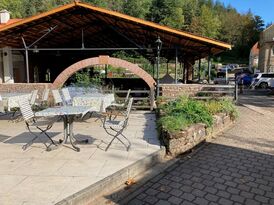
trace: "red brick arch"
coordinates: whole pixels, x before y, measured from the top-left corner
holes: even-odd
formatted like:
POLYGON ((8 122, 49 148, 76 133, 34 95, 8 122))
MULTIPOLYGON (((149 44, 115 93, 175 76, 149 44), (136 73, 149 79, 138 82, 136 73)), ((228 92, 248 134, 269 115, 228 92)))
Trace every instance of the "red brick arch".
POLYGON ((141 78, 147 83, 151 90, 152 89, 153 89, 156 83, 152 76, 145 71, 136 64, 131 63, 127 61, 120 59, 107 56, 98 56, 100 57, 96 57, 85 59, 75 63, 68 67, 59 74, 53 83, 53 87, 58 88, 58 87, 62 87, 69 77, 70 77, 76 72, 88 66, 103 64, 106 64, 111 65, 115 67, 119 67, 124 68, 129 70, 133 73, 141 78))

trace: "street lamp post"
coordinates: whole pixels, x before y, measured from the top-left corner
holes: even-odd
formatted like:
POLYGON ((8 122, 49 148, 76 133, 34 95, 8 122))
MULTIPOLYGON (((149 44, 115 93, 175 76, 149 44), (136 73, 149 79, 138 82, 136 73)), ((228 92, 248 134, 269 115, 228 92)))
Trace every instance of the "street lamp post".
POLYGON ((158 38, 155 43, 156 43, 157 49, 157 74, 156 79, 157 77, 156 93, 157 99, 159 96, 159 78, 160 62, 160 53, 162 46, 162 42, 159 36, 158 37, 158 38))

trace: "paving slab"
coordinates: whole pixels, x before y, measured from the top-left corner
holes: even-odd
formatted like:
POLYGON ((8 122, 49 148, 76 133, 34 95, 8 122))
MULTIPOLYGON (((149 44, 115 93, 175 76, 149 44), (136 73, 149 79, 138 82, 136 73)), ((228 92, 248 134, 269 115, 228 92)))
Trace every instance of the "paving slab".
MULTIPOLYGON (((75 122, 74 127, 75 135, 77 139, 89 139, 88 144, 78 144, 82 151, 76 152, 67 144, 49 152, 46 151, 44 146, 38 138, 27 150, 23 151, 21 146, 33 138, 27 131, 24 122, 14 123, 10 122, 6 117, 0 117, 0 188, 0 204, 20 205, 45 204, 55 204, 64 199, 106 178, 135 163, 139 160, 147 157, 161 149, 157 134, 154 113, 137 111, 131 114, 128 126, 124 133, 130 140, 132 144, 131 148, 128 152, 119 141, 115 141, 107 152, 103 151, 107 144, 112 138, 106 134, 101 125, 101 122, 94 119, 89 119, 83 122, 75 122)), ((56 142, 63 137, 63 122, 57 122, 49 132, 50 135, 56 142)))

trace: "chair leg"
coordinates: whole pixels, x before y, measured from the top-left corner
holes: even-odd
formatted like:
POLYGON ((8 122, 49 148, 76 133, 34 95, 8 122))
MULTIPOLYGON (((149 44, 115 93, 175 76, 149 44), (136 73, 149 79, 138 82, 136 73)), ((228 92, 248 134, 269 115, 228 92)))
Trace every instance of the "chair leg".
POLYGON ((38 137, 38 136, 31 132, 30 133, 35 136, 33 139, 24 145, 22 147, 23 150, 26 150, 29 146, 33 144, 33 143, 38 137))
POLYGON ((42 139, 40 137, 40 135, 44 134, 50 139, 51 143, 50 145, 47 145, 45 142, 41 142, 45 145, 47 151, 49 151, 52 149, 50 148, 53 143, 53 145, 57 146, 56 144, 50 137, 46 132, 47 130, 51 128, 51 126, 49 126, 44 130, 38 127, 35 127, 41 131, 39 134, 39 135, 37 135, 33 132, 31 130, 29 126, 27 126, 28 129, 31 134, 35 136, 33 139, 24 145, 22 147, 23 150, 25 150, 31 145, 32 145, 37 138, 40 138, 41 140, 42 141, 42 139))
POLYGON ((112 128, 110 129, 116 132, 116 134, 114 135, 112 134, 106 130, 106 131, 109 135, 113 136, 113 138, 107 146, 105 150, 106 151, 107 151, 115 139, 119 140, 126 148, 128 152, 130 147, 131 147, 131 143, 130 142, 122 133, 124 129, 123 129, 119 131, 116 130, 112 128), (119 138, 120 134, 122 136, 128 141, 129 145, 127 145, 119 138))
POLYGON ((51 142, 53 144, 56 146, 58 146, 56 144, 52 139, 46 132, 47 131, 53 126, 49 126, 44 130, 39 127, 35 127, 41 131, 40 135, 41 134, 45 134, 46 136, 51 142))

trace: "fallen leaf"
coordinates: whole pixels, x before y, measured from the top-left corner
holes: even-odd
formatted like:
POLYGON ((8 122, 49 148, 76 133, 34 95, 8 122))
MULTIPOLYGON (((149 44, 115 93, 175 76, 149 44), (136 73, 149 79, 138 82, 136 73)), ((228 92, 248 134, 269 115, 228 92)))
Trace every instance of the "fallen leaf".
POLYGON ((125 183, 127 186, 131 185, 136 183, 136 182, 133 178, 129 178, 125 183))

